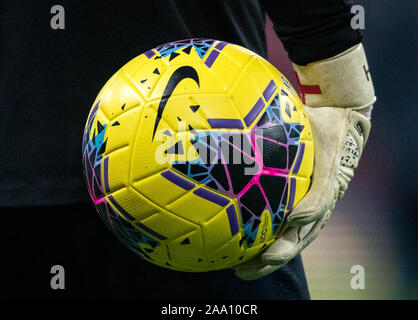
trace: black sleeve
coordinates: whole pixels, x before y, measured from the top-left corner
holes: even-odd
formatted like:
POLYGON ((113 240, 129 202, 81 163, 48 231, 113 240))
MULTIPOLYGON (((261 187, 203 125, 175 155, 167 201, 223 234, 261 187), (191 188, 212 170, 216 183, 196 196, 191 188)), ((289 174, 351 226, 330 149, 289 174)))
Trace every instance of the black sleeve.
POLYGON ((331 57, 361 42, 362 37, 362 33, 360 29, 353 30, 350 23, 353 15, 351 13, 352 0, 260 0, 270 18, 273 22, 275 31, 282 42, 289 55, 290 60, 299 65, 305 65, 311 62, 331 57))

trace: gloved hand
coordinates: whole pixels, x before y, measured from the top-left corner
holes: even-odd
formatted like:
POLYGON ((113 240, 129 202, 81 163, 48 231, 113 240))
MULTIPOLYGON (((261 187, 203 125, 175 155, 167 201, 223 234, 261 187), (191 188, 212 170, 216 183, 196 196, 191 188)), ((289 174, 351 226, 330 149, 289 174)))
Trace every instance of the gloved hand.
POLYGON ((311 186, 307 194, 295 207, 288 217, 288 227, 282 236, 273 242, 262 254, 251 260, 236 267, 236 275, 245 280, 254 280, 262 277, 276 270, 296 256, 315 239, 328 220, 337 200, 342 198, 357 167, 371 127, 370 118, 372 106, 376 99, 363 46, 359 44, 332 58, 312 63, 305 66, 293 65, 300 82, 302 100, 311 125, 315 148, 314 167, 311 186))

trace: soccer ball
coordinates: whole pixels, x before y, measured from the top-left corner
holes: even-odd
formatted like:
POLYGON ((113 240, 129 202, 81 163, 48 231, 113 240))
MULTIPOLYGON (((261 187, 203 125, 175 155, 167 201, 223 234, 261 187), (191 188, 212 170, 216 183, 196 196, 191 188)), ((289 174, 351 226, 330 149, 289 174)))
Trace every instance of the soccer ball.
POLYGON ((89 114, 83 137, 83 154, 84 174, 90 195, 103 221, 129 249, 152 263, 175 270, 199 272, 233 267, 254 257, 281 235, 286 227, 286 217, 307 192, 312 174, 314 149, 310 125, 298 95, 282 74, 263 58, 242 47, 221 41, 206 39, 189 39, 161 45, 134 58, 113 75, 98 95, 89 114))

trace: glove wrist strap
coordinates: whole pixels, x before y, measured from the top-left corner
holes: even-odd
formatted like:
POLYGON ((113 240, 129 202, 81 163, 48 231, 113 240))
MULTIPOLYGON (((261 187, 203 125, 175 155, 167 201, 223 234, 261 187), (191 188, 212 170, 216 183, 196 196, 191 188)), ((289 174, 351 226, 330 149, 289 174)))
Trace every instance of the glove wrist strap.
POLYGON ((351 108, 355 110, 360 110, 370 107, 376 100, 375 94, 366 56, 361 43, 331 58, 311 63, 305 66, 293 65, 297 75, 300 86, 302 102, 311 107, 332 107, 351 108))

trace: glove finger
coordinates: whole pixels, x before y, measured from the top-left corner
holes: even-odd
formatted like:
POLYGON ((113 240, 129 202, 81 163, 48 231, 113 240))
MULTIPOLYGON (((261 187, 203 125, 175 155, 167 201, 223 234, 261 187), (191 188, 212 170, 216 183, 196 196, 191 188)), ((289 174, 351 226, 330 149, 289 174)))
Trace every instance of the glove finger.
POLYGON ((323 188, 323 184, 318 178, 315 182, 314 186, 314 181, 309 192, 305 196, 297 205, 289 215, 287 221, 288 227, 301 227, 312 223, 318 220, 323 217, 327 210, 332 209, 335 205, 335 193, 338 188, 337 182, 335 180, 333 183, 329 182, 329 186, 326 188, 325 192, 316 189, 323 188), (323 200, 318 201, 319 196, 323 200))
POLYGON ((327 210, 322 218, 307 225, 299 227, 289 227, 282 236, 272 243, 261 256, 263 262, 269 265, 282 266, 288 262, 296 256, 318 236, 319 232, 323 227, 327 221, 332 210, 327 210))
POLYGON ((261 261, 260 257, 256 257, 258 258, 248 261, 252 263, 245 263, 235 268, 235 272, 236 276, 243 280, 250 281, 259 279, 266 276, 271 273, 279 269, 279 266, 274 266, 266 264, 261 261))

